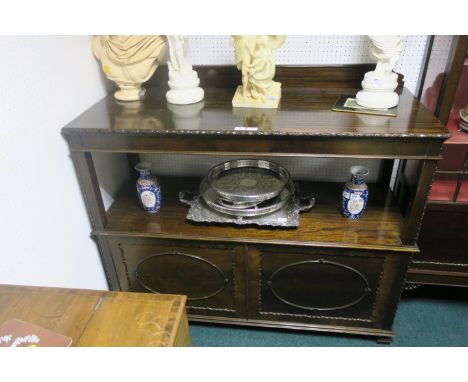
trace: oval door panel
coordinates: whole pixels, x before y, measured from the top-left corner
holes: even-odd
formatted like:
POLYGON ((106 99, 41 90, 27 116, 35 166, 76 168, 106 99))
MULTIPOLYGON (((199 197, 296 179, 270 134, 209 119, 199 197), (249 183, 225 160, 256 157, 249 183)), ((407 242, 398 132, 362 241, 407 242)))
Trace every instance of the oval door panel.
POLYGON ((223 272, 214 264, 207 260, 197 256, 175 252, 176 253, 166 253, 153 255, 145 258, 137 265, 135 274, 137 279, 144 288, 154 293, 181 294, 186 295, 189 300, 200 300, 207 299, 216 295, 223 291, 228 280, 223 272))
POLYGON ((347 308, 357 304, 363 299, 370 290, 366 277, 355 269, 343 264, 321 260, 305 261, 289 264, 276 270, 272 275, 267 283, 273 295, 284 303, 301 309, 323 311, 329 311, 347 308))

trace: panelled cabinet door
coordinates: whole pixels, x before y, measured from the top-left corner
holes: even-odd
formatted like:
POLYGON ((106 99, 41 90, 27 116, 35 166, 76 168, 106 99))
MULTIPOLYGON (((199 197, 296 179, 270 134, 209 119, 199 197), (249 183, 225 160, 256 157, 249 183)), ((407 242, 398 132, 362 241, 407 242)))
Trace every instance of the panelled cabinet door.
POLYGON ((412 283, 449 285, 468 287, 468 251, 467 247, 468 239, 468 205, 464 206, 460 204, 440 205, 433 202, 427 206, 421 226, 418 243, 421 252, 414 256, 407 277, 407 282, 412 283))
POLYGON ((286 322, 301 322, 305 324, 321 324, 340 325, 386 329, 392 328, 386 321, 386 317, 393 317, 390 312, 395 311, 403 280, 404 274, 398 275, 396 264, 406 260, 408 256, 389 255, 385 253, 364 251, 354 252, 329 249, 300 248, 290 247, 250 246, 248 251, 249 273, 249 318, 263 320, 274 320, 286 322), (383 283, 390 285, 386 278, 391 278, 394 284, 391 295, 381 293, 383 283))
POLYGON ((189 314, 198 315, 216 315, 232 317, 245 317, 245 299, 243 253, 243 248, 229 245, 207 242, 176 241, 152 239, 122 239, 111 239, 111 244, 114 248, 113 254, 119 256, 115 264, 120 264, 118 271, 120 284, 123 290, 143 292, 187 295, 187 310, 189 314))
POLYGON ((467 248, 468 238, 468 208, 464 211, 455 211, 456 207, 449 211, 439 210, 436 207, 428 206, 421 228, 418 243, 422 252, 413 258, 413 268, 419 268, 451 271, 453 272, 468 273, 468 252, 467 248), (450 231, 450 235, 446 234, 450 231))

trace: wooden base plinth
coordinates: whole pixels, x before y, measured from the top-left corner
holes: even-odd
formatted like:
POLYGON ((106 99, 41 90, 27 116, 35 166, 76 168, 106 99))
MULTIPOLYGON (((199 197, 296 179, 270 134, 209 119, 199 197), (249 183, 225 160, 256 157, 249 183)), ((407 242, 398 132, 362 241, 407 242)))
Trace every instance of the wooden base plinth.
POLYGON ((281 97, 281 87, 279 86, 275 89, 265 102, 259 102, 255 100, 251 99, 245 99, 243 95, 243 85, 237 87, 237 89, 232 101, 232 106, 235 107, 258 108, 264 108, 271 109, 278 108, 281 97))

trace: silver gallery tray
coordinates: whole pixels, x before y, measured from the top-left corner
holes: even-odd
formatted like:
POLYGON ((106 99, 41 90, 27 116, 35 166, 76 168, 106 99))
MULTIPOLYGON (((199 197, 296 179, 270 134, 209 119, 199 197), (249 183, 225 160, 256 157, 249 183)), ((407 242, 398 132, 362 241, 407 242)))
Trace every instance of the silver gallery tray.
POLYGON ((207 188, 212 189, 216 194, 220 200, 215 201, 219 204, 228 202, 231 207, 245 208, 249 202, 262 202, 277 197, 290 183, 290 176, 288 171, 283 167, 275 163, 264 160, 256 159, 238 159, 219 164, 210 169, 206 177, 206 186, 199 185, 205 189, 200 191, 201 196, 207 188), (240 206, 235 205, 240 202, 240 206))
POLYGON ((283 189, 279 195, 270 199, 259 202, 231 202, 222 198, 217 195, 216 191, 209 187, 206 177, 201 183, 199 189, 199 196, 208 207, 221 213, 234 216, 251 217, 269 214, 280 209, 291 199, 294 194, 294 187, 292 183, 283 189))
POLYGON ((278 210, 268 214, 257 216, 232 216, 212 209, 206 205, 203 199, 193 193, 182 190, 179 194, 179 200, 184 203, 190 206, 187 216, 188 221, 207 223, 218 223, 242 225, 252 225, 276 227, 293 228, 299 226, 299 213, 309 211, 313 206, 315 202, 315 198, 311 196, 306 196, 300 197, 294 196, 288 200, 288 202, 278 210))

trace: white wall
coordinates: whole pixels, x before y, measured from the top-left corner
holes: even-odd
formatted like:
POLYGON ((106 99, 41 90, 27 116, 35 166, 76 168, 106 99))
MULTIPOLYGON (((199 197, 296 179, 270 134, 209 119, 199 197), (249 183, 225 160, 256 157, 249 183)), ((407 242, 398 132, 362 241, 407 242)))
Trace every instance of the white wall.
POLYGON ((108 93, 105 82, 101 77, 100 70, 90 50, 90 36, 67 36, 19 37, 1 36, 0 41, 0 132, 0 283, 70 287, 97 289, 108 289, 96 246, 89 236, 91 229, 80 190, 65 140, 60 136, 60 128, 108 93))

